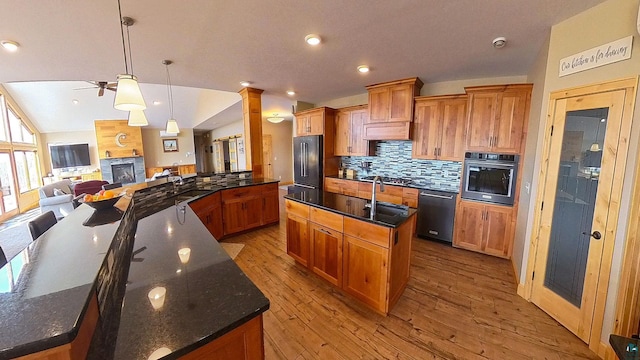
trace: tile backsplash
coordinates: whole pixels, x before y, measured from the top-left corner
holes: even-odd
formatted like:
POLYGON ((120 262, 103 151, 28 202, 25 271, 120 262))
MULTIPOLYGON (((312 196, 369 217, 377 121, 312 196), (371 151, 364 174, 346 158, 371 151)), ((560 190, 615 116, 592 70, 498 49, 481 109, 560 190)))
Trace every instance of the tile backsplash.
POLYGON ((412 179, 414 185, 447 191, 459 192, 462 163, 453 161, 411 159, 412 141, 378 141, 376 148, 376 156, 362 157, 340 157, 344 168, 355 170, 359 178, 366 176, 375 175, 412 179), (364 167, 362 162, 370 162, 369 168, 364 167))

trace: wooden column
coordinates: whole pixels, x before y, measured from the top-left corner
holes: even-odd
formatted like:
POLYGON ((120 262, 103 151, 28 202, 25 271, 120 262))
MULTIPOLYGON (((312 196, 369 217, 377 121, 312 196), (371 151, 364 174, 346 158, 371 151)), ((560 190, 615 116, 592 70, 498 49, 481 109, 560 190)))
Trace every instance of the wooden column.
POLYGON ((247 168, 252 170, 254 178, 260 178, 264 176, 263 162, 262 135, 261 95, 263 90, 248 87, 238 91, 242 98, 244 128, 245 144, 245 152, 247 168))

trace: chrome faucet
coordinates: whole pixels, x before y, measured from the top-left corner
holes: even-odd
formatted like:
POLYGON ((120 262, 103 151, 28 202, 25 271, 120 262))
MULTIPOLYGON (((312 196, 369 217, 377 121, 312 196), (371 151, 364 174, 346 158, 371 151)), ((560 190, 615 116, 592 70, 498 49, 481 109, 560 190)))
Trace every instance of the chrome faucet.
POLYGON ((173 190, 175 195, 178 191, 178 187, 184 185, 184 182, 181 176, 177 176, 172 180, 173 186, 173 190))
POLYGON ((370 220, 374 220, 376 209, 376 182, 380 182, 380 191, 384 193, 384 185, 380 176, 375 176, 373 180, 372 189, 371 207, 370 212, 370 220))

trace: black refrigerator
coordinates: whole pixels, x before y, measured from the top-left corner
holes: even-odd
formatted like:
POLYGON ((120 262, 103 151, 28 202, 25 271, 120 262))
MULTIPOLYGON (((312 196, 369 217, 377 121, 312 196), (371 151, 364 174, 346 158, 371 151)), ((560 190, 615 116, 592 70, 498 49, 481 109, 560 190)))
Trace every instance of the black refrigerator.
POLYGON ((294 137, 294 185, 289 188, 289 193, 297 192, 309 189, 322 189, 323 165, 323 161, 322 157, 323 151, 323 140, 322 135, 294 137))

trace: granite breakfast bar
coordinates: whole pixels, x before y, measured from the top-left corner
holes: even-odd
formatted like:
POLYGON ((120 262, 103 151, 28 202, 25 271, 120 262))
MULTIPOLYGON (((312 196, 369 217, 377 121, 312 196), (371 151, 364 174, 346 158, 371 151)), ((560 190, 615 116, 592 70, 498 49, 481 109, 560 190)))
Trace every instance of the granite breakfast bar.
MULTIPOLYGON (((0 358, 45 359, 55 353, 70 359, 145 359, 164 356, 171 358, 198 356, 212 358, 223 349, 227 355, 239 352, 250 358, 263 358, 262 313, 269 308, 269 301, 231 259, 186 202, 179 203, 165 194, 174 192, 174 185, 164 180, 148 185, 165 191, 153 198, 153 204, 142 204, 148 199, 123 199, 116 205, 120 208, 101 213, 83 204, 58 223, 0 270, 0 313, 3 325, 0 329, 0 358)), ((263 184, 263 180, 249 180, 222 186, 208 187, 211 193, 224 189, 263 184)), ((187 184, 195 189, 195 180, 187 184)))

